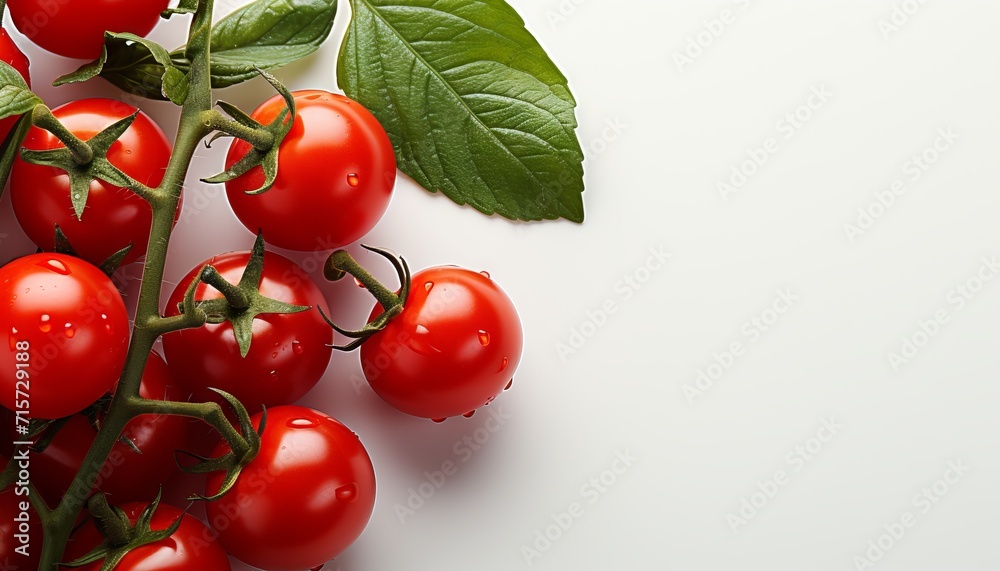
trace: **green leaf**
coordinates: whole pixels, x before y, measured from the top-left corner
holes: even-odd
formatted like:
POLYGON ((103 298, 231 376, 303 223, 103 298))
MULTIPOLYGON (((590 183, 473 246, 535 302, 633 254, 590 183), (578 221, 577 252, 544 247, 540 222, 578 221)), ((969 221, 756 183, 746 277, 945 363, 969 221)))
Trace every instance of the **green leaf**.
POLYGON ((95 61, 82 66, 74 72, 60 77, 54 82, 55 86, 86 81, 100 75, 116 86, 130 93, 154 99, 167 99, 179 105, 183 104, 188 90, 186 74, 175 66, 170 53, 158 43, 130 33, 118 33, 106 32, 104 48, 100 57, 95 61))
POLYGON ((5 62, 0 61, 0 119, 25 113, 32 110, 37 105, 42 104, 42 100, 31 91, 24 79, 17 70, 5 62))
POLYGON ((372 111, 389 133, 400 169, 433 193, 439 190, 459 204, 468 204, 485 213, 496 213, 511 219, 532 220, 564 218, 581 223, 583 219, 583 153, 576 134, 575 101, 564 77, 510 6, 502 0, 351 0, 353 15, 338 60, 338 81, 343 91, 372 111))
POLYGON ((2 198, 7 179, 13 164, 18 155, 22 143, 31 127, 30 117, 27 115, 22 115, 17 121, 10 131, 0 147, 0 198, 2 198))
POLYGON ((211 39, 211 71, 213 87, 225 87, 246 81, 259 75, 257 69, 270 70, 289 64, 315 52, 328 36, 332 28, 338 0, 257 0, 225 17, 214 26, 211 39))

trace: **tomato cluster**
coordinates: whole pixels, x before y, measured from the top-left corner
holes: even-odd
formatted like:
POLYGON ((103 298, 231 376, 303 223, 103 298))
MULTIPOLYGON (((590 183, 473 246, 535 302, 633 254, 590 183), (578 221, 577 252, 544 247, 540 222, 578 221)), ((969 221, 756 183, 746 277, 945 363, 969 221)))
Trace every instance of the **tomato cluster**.
MULTIPOLYGON (((32 485, 51 508, 70 495, 106 497, 124 526, 156 538, 127 552, 118 564, 121 569, 230 569, 227 554, 263 569, 317 568, 349 547, 363 531, 375 508, 376 473, 361 438, 326 413, 295 404, 323 379, 338 343, 325 296, 310 274, 286 256, 261 249, 219 254, 196 266, 179 281, 159 313, 163 322, 201 312, 203 325, 164 332, 162 353, 147 354, 138 396, 163 408, 132 417, 91 481, 77 476, 93 468, 85 460, 115 406, 141 399, 116 396, 137 353, 145 356, 150 346, 136 347, 134 331, 140 329, 113 280, 115 265, 144 261, 165 237, 156 233, 149 199, 128 188, 129 183, 155 189, 163 182, 174 152, 162 129, 143 111, 113 99, 74 100, 51 111, 64 131, 32 126, 10 171, 10 198, 19 226, 40 250, 0 266, 0 332, 9 350, 0 352, 0 419, 5 442, 26 441, 16 447, 0 446, 4 461, 32 448, 32 485), (66 168, 30 158, 44 152, 72 150, 67 136, 88 145, 125 122, 129 123, 100 156, 129 182, 122 187, 94 177, 84 195, 66 168), (177 413, 187 403, 217 402, 253 449, 233 479, 221 463, 238 453, 232 441, 177 413), (181 467, 215 466, 196 495, 207 498, 205 522, 159 500, 160 492, 176 484, 181 467), (27 418, 46 421, 27 434, 27 418), (179 460, 188 456, 200 461, 196 466, 179 460), (176 526, 170 538, 155 535, 176 526)), ((393 144, 376 118, 356 101, 315 88, 274 96, 245 118, 263 126, 285 121, 274 174, 256 165, 226 180, 227 200, 238 219, 268 245, 297 251, 328 252, 357 242, 375 226, 389 206, 397 175, 393 144)), ((509 388, 523 349, 521 325, 512 302, 487 273, 441 265, 410 275, 406 267, 392 308, 382 297, 372 310, 358 359, 374 393, 403 413, 436 420, 471 414, 509 388)), ((153 29, 167 0, 8 0, 14 26, 37 46, 69 58, 100 56, 104 30, 144 35, 153 29)), ((0 560, 36 566, 35 558, 19 560, 7 526, 26 508, 19 492, 0 490, 0 560)), ((121 547, 108 527, 86 520, 74 528, 63 561, 85 556, 101 544, 121 547)), ((28 79, 28 60, 0 29, 0 58, 28 79)), ((224 167, 230 174, 259 147, 239 136, 230 144, 224 167)), ((13 119, 0 122, 0 137, 10 132, 13 119)), ((100 557, 81 568, 101 569, 100 557)))

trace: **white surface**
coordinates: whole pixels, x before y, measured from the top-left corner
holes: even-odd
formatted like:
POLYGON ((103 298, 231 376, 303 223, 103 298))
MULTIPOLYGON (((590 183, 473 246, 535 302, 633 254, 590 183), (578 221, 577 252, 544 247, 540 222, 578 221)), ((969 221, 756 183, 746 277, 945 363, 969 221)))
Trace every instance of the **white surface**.
MULTIPOLYGON (((325 381, 305 401, 340 418, 360 434, 375 462, 380 490, 375 513, 364 537, 329 567, 343 571, 568 569, 833 571, 872 568, 859 561, 895 522, 911 523, 873 565, 881 571, 1000 568, 998 509, 997 331, 1000 321, 1000 283, 988 282, 960 308, 952 289, 977 277, 983 259, 999 256, 997 151, 1000 42, 995 31, 1000 5, 991 2, 729 1, 512 0, 530 27, 568 76, 579 103, 580 136, 587 152, 587 223, 514 224, 481 216, 401 180, 387 216, 365 241, 399 250, 417 268, 446 262, 490 271, 520 307, 527 347, 512 390, 472 418, 436 424, 399 415, 350 379, 360 374, 356 355, 337 355, 325 381), (724 201, 716 185, 770 137, 778 148, 740 190, 724 201), (394 508, 449 459, 460 469, 402 524, 394 508), (851 241, 843 229, 899 178, 906 188, 864 234, 851 241), (895 371, 888 358, 938 312, 948 320, 910 362, 895 371), (728 8, 732 22, 681 72, 673 57, 728 8), (693 405, 683 391, 737 342, 742 353, 693 405), (906 163, 949 128, 960 137, 917 181, 906 163), (573 525, 529 562, 524 550, 576 501, 573 525), (809 103, 813 87, 832 94, 790 138, 784 116, 809 103), (509 418, 470 456, 456 443, 473 436, 499 411, 509 418), (734 532, 731 519, 762 485, 776 492, 734 532), (638 458, 601 494, 587 482, 615 467, 618 453, 638 458), (878 25, 902 5, 920 8, 886 38, 878 25), (575 354, 560 356, 558 343, 570 344, 573 328, 591 334, 575 354), (654 248, 673 256, 655 272, 641 270, 654 248), (616 310, 595 328, 585 323, 606 304, 616 310), (649 279, 637 290, 621 281, 629 274, 649 279), (754 335, 753 317, 777 321, 754 335), (951 462, 971 468, 958 479, 951 462), (779 290, 796 298, 788 309, 779 290), (918 497, 928 487, 934 502, 918 497)), ((193 182, 166 273, 173 280, 210 254, 250 246, 252 238, 231 215, 220 191, 193 182)), ((335 40, 319 54, 278 74, 291 88, 334 87, 335 40)), ((371 305, 356 287, 325 287, 342 321, 360 323, 371 305)), ((250 110, 270 93, 260 81, 219 95, 250 110)), ((224 145, 204 153, 194 168, 200 177, 219 170, 224 145)), ((36 86, 76 65, 35 63, 36 86)), ((16 232, 0 244, 3 259, 31 249, 16 232)), ((79 90, 40 88, 52 105, 77 96, 79 90)), ((146 105, 169 131, 174 112, 168 104, 146 105)), ((183 30, 161 26, 154 36, 168 43, 183 30)), ((87 92, 114 93, 96 82, 87 92)))

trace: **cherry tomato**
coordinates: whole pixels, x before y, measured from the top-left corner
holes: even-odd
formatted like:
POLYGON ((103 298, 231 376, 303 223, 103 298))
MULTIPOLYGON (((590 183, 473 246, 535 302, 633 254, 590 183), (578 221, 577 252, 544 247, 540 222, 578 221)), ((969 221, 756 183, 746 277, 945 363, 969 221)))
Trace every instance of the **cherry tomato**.
MULTIPOLYGON (((18 158, 14 163, 11 173, 11 198, 16 218, 25 232, 42 250, 53 251, 55 239, 55 224, 59 225, 78 255, 99 266, 110 256, 131 243, 132 247, 123 263, 130 263, 146 253, 153 212, 146 201, 128 190, 99 181, 92 182, 82 218, 77 219, 72 206, 68 176, 59 168, 30 164, 18 158)), ((171 146, 162 130, 141 111, 131 126, 109 150, 108 161, 141 183, 155 187, 161 183, 171 152, 171 146)), ((53 114, 71 131, 82 139, 87 140, 116 121, 135 113, 135 107, 110 99, 93 98, 74 101, 54 109, 53 114)), ((64 147, 62 143, 48 131, 33 126, 23 145, 30 150, 46 150, 64 147)))
MULTIPOLYGON (((170 537, 135 549, 128 553, 115 568, 116 571, 187 571, 195 569, 199 571, 232 571, 228 556, 215 537, 211 530, 195 517, 184 513, 179 508, 160 502, 149 523, 152 531, 168 529, 179 517, 183 518, 179 527, 170 537)), ((85 555, 101 543, 103 538, 92 520, 71 538, 63 559, 71 561, 85 555)), ((133 524, 137 521, 147 504, 141 503, 127 503, 119 506, 127 515, 133 524)), ((100 560, 74 569, 82 571, 99 571, 104 561, 100 560)), ((68 571, 68 567, 59 568, 68 571)))
MULTIPOLYGON (((22 570, 33 570, 38 568, 41 554, 43 534, 41 522, 36 513, 30 506, 27 495, 18 495, 14 487, 0 491, 0 569, 22 570)), ((4 458, 2 466, 7 466, 4 458)))
POLYGON ((160 19, 160 15, 168 6, 169 0, 8 0, 7 5, 16 28, 38 46, 61 56, 83 59, 96 59, 101 55, 104 42, 104 31, 130 32, 140 36, 148 34, 160 19))
MULTIPOLYGON (((264 194, 246 195, 264 184, 264 173, 259 166, 226 184, 229 201, 239 220, 254 233, 261 229, 266 242, 279 247, 300 251, 332 250, 356 241, 374 227, 387 208, 396 179, 396 163, 392 145, 383 128, 371 113, 360 104, 343 96, 319 90, 293 92, 297 114, 292 127, 279 146, 279 167, 274 186, 264 194)), ((286 105, 282 97, 274 96, 256 109, 251 117, 264 124, 274 120, 286 105)), ((246 141, 235 139, 225 160, 228 168, 245 156, 251 147, 246 141)))
MULTIPOLYGON (((188 449, 190 423, 186 417, 166 415, 140 415, 127 424, 122 434, 123 438, 130 440, 141 453, 121 441, 116 443, 102 468, 93 489, 107 493, 110 502, 152 501, 162 486, 179 473, 175 460, 174 451, 188 449)), ((32 454, 34 482, 44 497, 53 503, 65 494, 97 434, 89 420, 82 415, 74 415, 42 452, 32 454)), ((171 385, 172 381, 167 365, 157 353, 151 353, 143 374, 140 393, 143 397, 164 400, 185 400, 186 395, 171 385)))
MULTIPOLYGON (((219 535, 219 540, 231 555, 252 566, 275 571, 309 569, 324 564, 342 552, 360 536, 371 516, 375 500, 375 474, 369 455, 355 433, 341 423, 322 412, 299 406, 281 406, 267 410, 267 419, 258 456, 244 468, 234 487, 220 499, 206 504, 207 519, 219 535)), ((209 474, 206 486, 207 493, 215 494, 225 476, 220 471, 209 474)), ((215 456, 220 456, 229 450, 222 442, 216 449, 215 456)), ((251 418, 255 425, 259 425, 261 413, 251 418)))
MULTIPOLYGON (((310 310, 288 314, 261 314, 254 320, 252 340, 248 354, 242 357, 231 323, 210 324, 165 335, 163 341, 164 353, 178 384, 194 394, 194 400, 209 400, 217 396, 206 388, 221 389, 235 396, 253 413, 265 406, 289 404, 304 396, 322 377, 332 356, 333 331, 321 316, 318 306, 328 313, 328 307, 321 291, 304 270, 283 256, 268 251, 264 257, 264 267, 259 289, 263 296, 295 305, 310 306, 310 310)), ((225 279, 234 284, 239 282, 250 256, 250 252, 236 252, 216 256, 200 264, 181 280, 167 302, 165 315, 176 315, 187 288, 205 264, 212 264, 225 279)), ((195 299, 202 300, 223 297, 218 291, 203 283, 197 287, 195 299)))
MULTIPOLYGON (((26 81, 30 88, 29 67, 29 61, 12 40, 4 29, 0 28, 0 60, 14 67, 26 81)), ((17 121, 17 116, 0 120, 0 143, 4 140, 17 121)))
MULTIPOLYGON (((515 308, 507 295, 485 274, 451 266, 428 268, 412 276, 412 288, 401 314, 392 319, 385 328, 362 345, 360 355, 365 376, 376 393, 395 408, 412 415, 439 420, 447 417, 470 413, 493 400, 510 382, 520 360, 523 342, 521 324, 515 308)), ((371 313, 372 319, 383 310, 377 305, 371 313)))
POLYGON ((0 351, 0 404, 11 410, 28 410, 31 417, 54 419, 68 416, 84 409, 106 393, 117 381, 124 365, 129 337, 129 319, 122 297, 111 281, 97 268, 77 258, 60 254, 42 253, 16 259, 0 269, 0 298, 5 305, 0 314, 0 335, 7 338, 8 351, 0 351))

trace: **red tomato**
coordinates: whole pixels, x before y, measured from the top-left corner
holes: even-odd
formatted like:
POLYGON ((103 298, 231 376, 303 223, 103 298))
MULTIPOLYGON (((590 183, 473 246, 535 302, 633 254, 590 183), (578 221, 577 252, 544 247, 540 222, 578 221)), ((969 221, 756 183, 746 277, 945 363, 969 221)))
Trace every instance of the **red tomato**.
MULTIPOLYGON (((386 327, 363 344, 360 353, 365 376, 376 393, 395 408, 412 415, 440 420, 452 416, 469 413, 493 400, 510 382, 520 360, 523 345, 521 324, 514 306, 506 294, 487 275, 452 266, 428 268, 412 276, 412 288, 401 314, 392 319, 386 327)), ((381 306, 375 306, 371 318, 382 312, 381 306)))
POLYGON ((35 44, 53 53, 70 58, 95 59, 101 55, 105 31, 120 32, 130 32, 143 37, 150 32, 159 20, 161 12, 168 8, 169 0, 8 0, 7 4, 15 27, 35 44))
MULTIPOLYGON (((0 60, 14 67, 26 81, 30 88, 29 65, 29 61, 12 40, 4 29, 0 28, 0 60)), ((0 143, 4 140, 17 120, 16 116, 0 120, 0 143)))
MULTIPOLYGON (((186 417, 163 415, 140 415, 126 425, 122 436, 135 444, 141 454, 122 442, 116 443, 104 464, 93 488, 107 494, 110 502, 117 504, 132 501, 153 501, 161 487, 179 472, 175 461, 174 450, 187 450, 189 443, 188 435, 191 424, 186 417)), ((53 504, 65 494, 97 434, 89 420, 82 415, 74 415, 59 432, 44 451, 32 455, 34 482, 45 498, 53 504)), ((171 385, 170 374, 166 364, 158 354, 152 352, 143 373, 140 396, 164 400, 185 400, 185 395, 171 385)))
MULTIPOLYGON (((221 389, 237 397, 251 413, 258 411, 261 407, 293 403, 307 393, 322 377, 332 356, 333 331, 322 317, 317 306, 329 313, 323 294, 304 270, 283 256, 267 251, 259 291, 266 297, 291 304, 312 307, 306 311, 289 314, 261 314, 254 320, 252 342, 247 356, 242 358, 231 323, 207 324, 201 327, 171 333, 163 337, 164 354, 178 384, 194 394, 194 400, 210 400, 216 396, 206 388, 221 389)), ((250 256, 249 252, 236 252, 216 256, 200 264, 180 281, 167 302, 165 315, 176 315, 187 288, 205 264, 212 264, 224 278, 234 284, 239 282, 250 256)), ((201 300, 223 297, 218 291, 203 283, 197 287, 195 299, 201 300)))
MULTIPOLYGON (((219 535, 219 540, 231 555, 252 566, 275 571, 309 569, 324 564, 342 552, 360 536, 371 516, 375 500, 375 477, 370 458, 356 434, 339 422, 324 413, 300 406, 281 406, 267 410, 267 420, 258 456, 244 468, 233 489, 220 499, 206 504, 207 519, 219 535)), ((220 471, 209 475, 206 487, 209 496, 218 490, 224 476, 220 471)), ((216 448, 215 456, 220 456, 229 450, 223 442, 216 448)), ((261 413, 252 418, 254 426, 259 425, 261 413)))
MULTIPOLYGON (((236 215, 247 228, 256 233, 260 228, 267 243, 284 248, 303 251, 336 249, 359 239, 375 226, 387 208, 396 179, 396 162, 392 145, 383 128, 371 113, 360 104, 343 96, 319 90, 293 92, 297 113, 293 126, 280 145, 278 174, 273 187, 261 195, 246 195, 264 184, 264 172, 258 167, 226 184, 229 201, 236 215)), ((251 116, 263 124, 273 121, 287 105, 279 95, 264 102, 251 116)), ((236 138, 229 150, 226 161, 227 169, 241 159, 251 148, 247 142, 236 138)))
MULTIPOLYGON (((184 514, 180 509, 160 502, 152 517, 149 527, 154 531, 168 529, 179 517, 183 518, 180 526, 169 538, 137 548, 129 552, 115 568, 116 571, 189 571, 195 569, 199 571, 232 571, 228 556, 210 530, 194 516, 184 514)), ((87 554, 103 540, 92 520, 71 538, 63 559, 70 561, 87 554)), ((147 505, 143 503, 129 503, 118 506, 124 510, 134 525, 147 505)), ((74 569, 81 571, 99 571, 104 561, 100 560, 74 569)), ((70 568, 59 567, 65 571, 70 568)))
MULTIPOLYGON (((42 525, 35 511, 29 507, 27 495, 16 495, 14 487, 0 492, 0 569, 22 570, 33 570, 38 568, 42 547, 42 525)), ((2 465, 6 466, 6 459, 2 465)))
POLYGON ((0 314, 0 335, 7 337, 8 352, 0 351, 0 404, 11 410, 29 410, 31 417, 54 419, 68 416, 84 409, 106 393, 117 381, 124 365, 129 337, 129 319, 122 297, 111 281, 97 268, 77 258, 59 254, 35 254, 14 260, 0 269, 0 300, 4 300, 5 308, 0 314))
MULTIPOLYGON (((85 259, 98 265, 129 243, 133 245, 124 263, 133 262, 146 253, 152 216, 151 208, 146 201, 128 190, 98 181, 92 182, 82 219, 77 219, 72 207, 68 176, 59 168, 30 164, 19 159, 14 162, 11 174, 11 198, 15 214, 23 230, 42 250, 53 251, 55 238, 55 224, 59 225, 76 252, 85 259)), ((141 183, 154 187, 160 184, 171 153, 171 146, 162 130, 146 115, 140 112, 134 122, 108 152, 108 161, 141 183)), ((136 108, 116 100, 95 98, 70 102, 53 110, 53 114, 73 133, 85 141, 117 121, 134 113, 136 108)), ((33 126, 23 145, 30 150, 45 150, 63 147, 62 143, 48 131, 33 126)))

